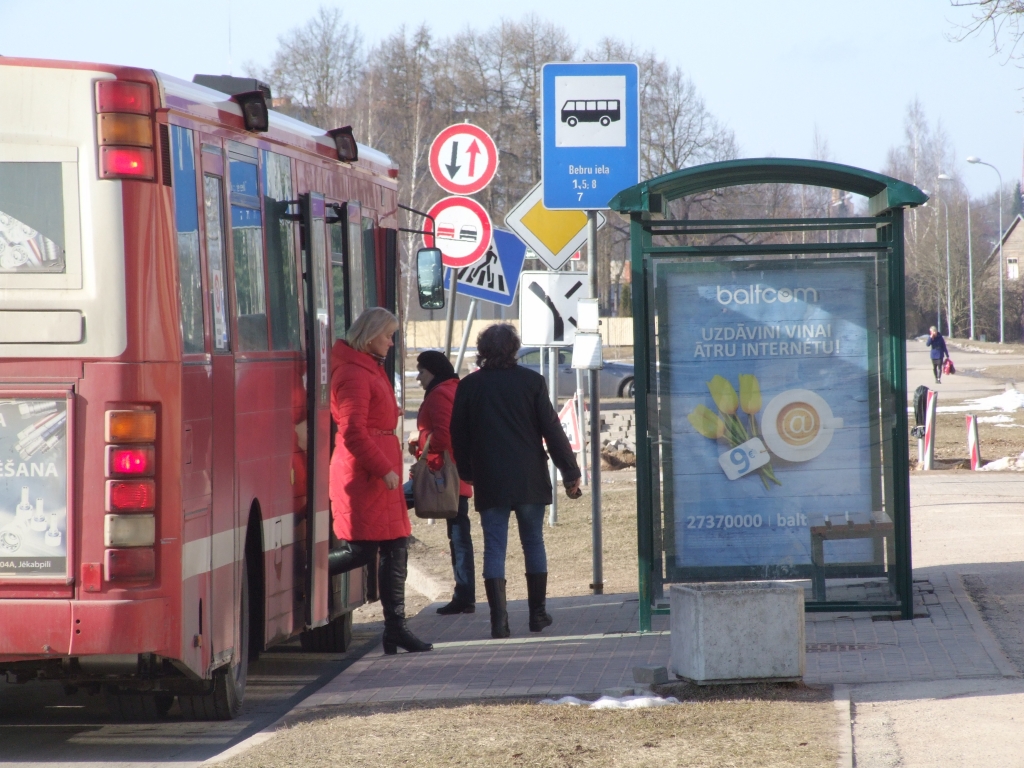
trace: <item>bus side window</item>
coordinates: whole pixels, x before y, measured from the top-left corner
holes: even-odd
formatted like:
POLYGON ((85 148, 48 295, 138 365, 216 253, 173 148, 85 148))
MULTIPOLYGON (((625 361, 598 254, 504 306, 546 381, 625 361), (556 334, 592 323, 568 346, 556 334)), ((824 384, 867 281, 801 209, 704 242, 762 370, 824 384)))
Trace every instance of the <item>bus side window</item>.
POLYGON ((173 186, 175 203, 181 315, 180 320, 184 354, 204 353, 205 349, 199 237, 199 215, 195 158, 194 135, 192 131, 178 126, 171 126, 172 139, 173 186))
POLYGON ((294 224, 284 217, 288 212, 288 201, 293 199, 291 162, 288 157, 263 150, 263 183, 266 247, 270 303, 271 337, 273 350, 296 350, 300 348, 299 308, 295 251, 294 224))
POLYGON ((348 312, 347 285, 344 252, 344 222, 335 222, 328 225, 329 242, 331 257, 333 314, 334 318, 333 337, 335 341, 344 338, 351 321, 348 312))
POLYGON ((229 351, 230 347, 226 308, 223 211, 222 204, 223 195, 222 178, 211 175, 204 175, 204 203, 207 256, 209 275, 209 286, 213 324, 213 343, 215 351, 229 351))
POLYGON ((361 223, 362 233, 364 265, 364 280, 366 307, 380 306, 377 287, 377 266, 374 221, 371 217, 362 217, 361 223))
MULTIPOLYGON (((238 351, 266 351, 269 347, 263 250, 263 234, 259 195, 257 166, 254 155, 251 160, 230 153, 229 161, 231 225, 234 256, 234 285, 235 307, 238 330, 237 347, 238 351)), ((248 147, 229 142, 230 147, 248 147)))

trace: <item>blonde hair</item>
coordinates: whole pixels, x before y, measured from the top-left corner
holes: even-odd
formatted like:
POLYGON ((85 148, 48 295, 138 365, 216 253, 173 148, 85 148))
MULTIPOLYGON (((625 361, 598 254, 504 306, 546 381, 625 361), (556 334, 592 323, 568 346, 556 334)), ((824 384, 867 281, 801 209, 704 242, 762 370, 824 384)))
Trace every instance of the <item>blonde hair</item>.
POLYGON ((387 329, 392 326, 397 330, 399 323, 395 315, 383 307, 371 307, 361 313, 349 329, 346 335, 346 340, 353 349, 362 352, 367 352, 368 343, 387 329))

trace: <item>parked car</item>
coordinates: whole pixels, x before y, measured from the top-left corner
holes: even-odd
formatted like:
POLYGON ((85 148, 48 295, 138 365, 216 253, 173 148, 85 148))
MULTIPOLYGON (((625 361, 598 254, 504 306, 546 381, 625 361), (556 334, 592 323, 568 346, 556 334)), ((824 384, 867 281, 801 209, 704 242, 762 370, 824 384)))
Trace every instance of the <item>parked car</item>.
MULTIPOLYGON (((623 397, 634 398, 634 364, 615 361, 606 361, 599 373, 600 397, 605 398, 623 397)), ((572 369, 572 348, 565 348, 558 351, 558 393, 560 397, 570 397, 576 392, 576 369, 572 369)), ((523 347, 519 353, 519 363, 543 374, 547 369, 547 354, 544 355, 545 370, 541 371, 541 350, 536 347, 523 347)), ((589 372, 583 371, 584 392, 589 392, 589 372)))

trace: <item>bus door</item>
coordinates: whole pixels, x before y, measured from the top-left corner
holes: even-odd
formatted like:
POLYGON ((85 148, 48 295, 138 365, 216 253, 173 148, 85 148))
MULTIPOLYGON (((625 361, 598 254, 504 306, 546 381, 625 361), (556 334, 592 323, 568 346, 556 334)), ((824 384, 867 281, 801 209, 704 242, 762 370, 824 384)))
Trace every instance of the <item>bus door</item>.
POLYGON ((306 526, 307 538, 307 624, 311 627, 323 626, 328 620, 328 556, 330 524, 329 484, 330 444, 330 376, 331 330, 328 296, 327 266, 329 256, 327 248, 324 195, 316 193, 307 193, 300 196, 303 221, 303 269, 306 301, 307 409, 308 436, 307 441, 307 513, 314 523, 306 526))
POLYGON ((209 296, 212 321, 212 514, 211 564, 212 588, 211 632, 213 645, 211 662, 214 667, 228 661, 236 641, 237 589, 240 577, 236 548, 241 546, 237 541, 235 507, 235 370, 228 313, 226 228, 224 202, 223 155, 219 146, 204 145, 202 149, 204 206, 209 296))

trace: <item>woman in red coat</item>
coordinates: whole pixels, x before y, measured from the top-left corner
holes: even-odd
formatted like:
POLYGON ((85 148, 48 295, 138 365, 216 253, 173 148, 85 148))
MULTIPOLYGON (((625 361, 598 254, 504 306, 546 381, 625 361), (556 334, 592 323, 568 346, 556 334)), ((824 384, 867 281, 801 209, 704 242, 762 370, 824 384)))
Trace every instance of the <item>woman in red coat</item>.
MULTIPOLYGON (((449 427, 456 390, 459 378, 447 356, 437 350, 426 350, 417 357, 417 379, 426 391, 417 416, 418 435, 409 442, 410 453, 418 458, 429 437, 428 466, 437 471, 443 467, 445 451, 452 457, 452 449, 449 427)), ((447 615, 475 612, 475 586, 474 557, 468 506, 469 498, 472 494, 472 485, 460 479, 458 514, 446 521, 455 585, 453 600, 436 610, 438 614, 447 615)))
POLYGON ((363 312, 354 322, 345 341, 337 342, 332 351, 331 410, 338 429, 330 467, 330 491, 333 531, 340 543, 329 553, 329 571, 331 576, 373 563, 379 550, 378 584, 384 616, 383 652, 394 655, 399 647, 411 652, 432 650, 432 645, 417 639, 405 622, 405 582, 407 577, 408 539, 411 528, 399 477, 403 462, 396 428, 400 414, 393 388, 383 366, 399 323, 392 313, 377 306, 363 312))

